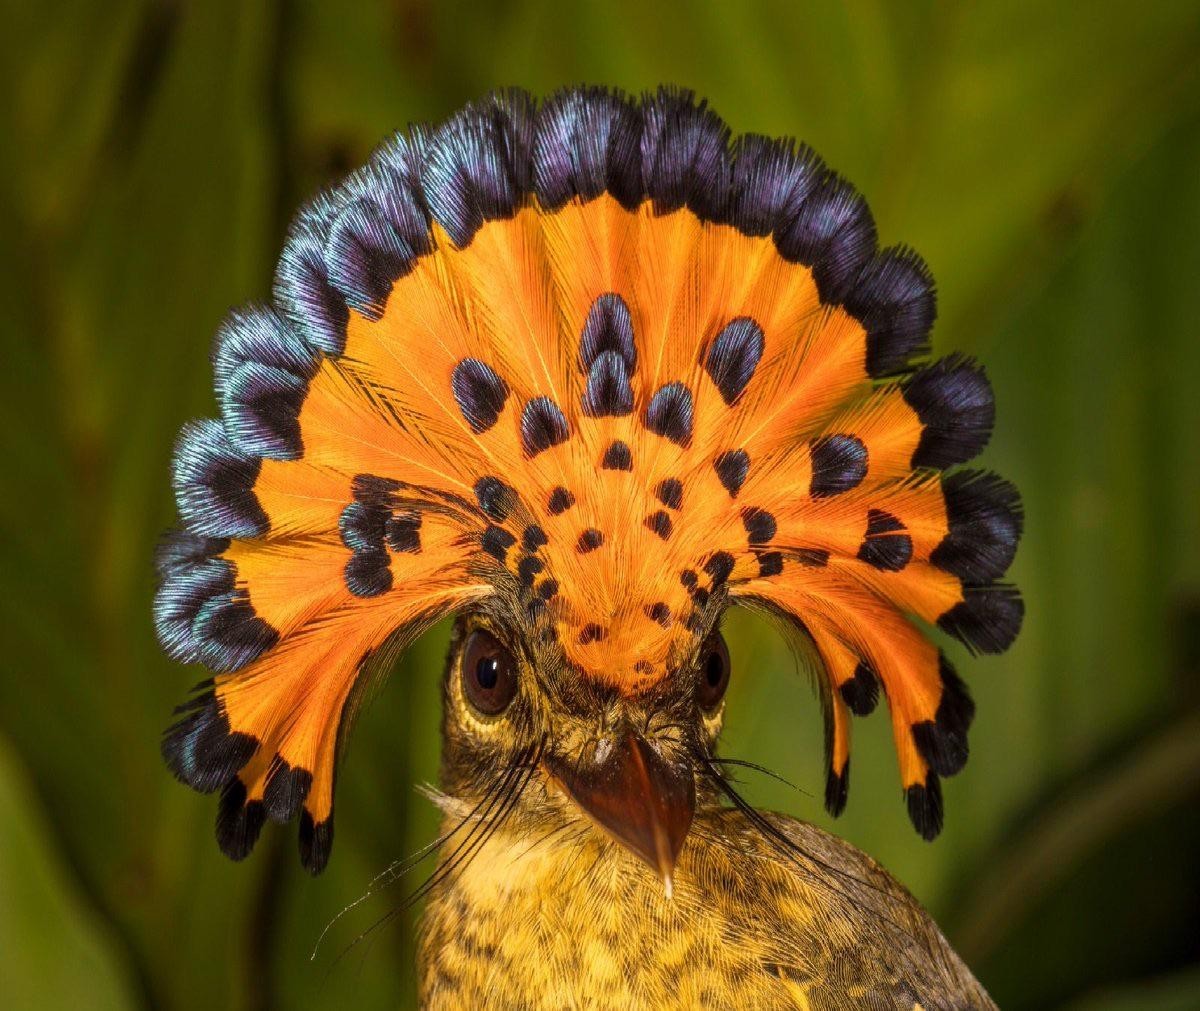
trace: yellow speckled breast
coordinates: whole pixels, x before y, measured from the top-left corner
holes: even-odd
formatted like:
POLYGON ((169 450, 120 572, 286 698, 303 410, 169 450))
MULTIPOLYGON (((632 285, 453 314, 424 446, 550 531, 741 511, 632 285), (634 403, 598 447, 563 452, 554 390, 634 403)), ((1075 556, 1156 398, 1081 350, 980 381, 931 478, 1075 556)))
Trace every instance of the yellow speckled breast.
POLYGON ((915 900, 883 870, 851 846, 806 824, 774 816, 776 822, 806 856, 786 857, 774 849, 735 811, 712 810, 698 814, 679 863, 673 898, 647 867, 585 823, 536 842, 513 830, 496 833, 461 874, 434 894, 426 914, 419 957, 422 1005, 435 1008, 611 1008, 701 1007, 842 1009, 987 1008, 995 1007, 915 900))

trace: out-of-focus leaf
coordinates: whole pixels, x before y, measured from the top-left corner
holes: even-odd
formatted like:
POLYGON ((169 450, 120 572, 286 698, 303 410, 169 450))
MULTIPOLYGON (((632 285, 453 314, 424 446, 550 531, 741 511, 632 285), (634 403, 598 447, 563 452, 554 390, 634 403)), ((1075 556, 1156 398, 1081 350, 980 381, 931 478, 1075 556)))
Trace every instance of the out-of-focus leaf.
POLYGON ((1147 731, 1042 797, 1033 812, 974 864, 963 868, 961 889, 944 925, 953 931, 961 955, 995 986, 994 995, 1004 1007, 1039 1007, 1094 985, 1169 970, 1194 955, 1194 939, 1178 929, 1178 919, 1200 927, 1195 903, 1200 900, 1200 872, 1194 858, 1200 835, 1196 804, 1200 796, 1200 709, 1169 725, 1147 731), (1110 923, 1110 930, 1079 944, 1077 920, 1110 923), (1019 983, 1012 970, 1020 967, 1019 983))
POLYGON ((1200 792, 1200 713, 1194 713, 1149 738, 1115 770, 1088 779, 1060 798, 1030 829, 1007 841, 992 866, 982 868, 960 901, 957 935, 961 954, 974 960, 990 952, 1039 899, 1085 856, 1149 815, 1200 792))
POLYGON ((172 20, 172 4, 130 0, 99 4, 89 0, 62 0, 51 6, 5 2, 2 11, 5 27, 0 46, 0 79, 7 100, 0 109, 0 118, 8 142, 0 150, 0 164, 8 196, 29 220, 46 234, 70 232, 85 209, 80 204, 88 199, 97 181, 93 173, 104 173, 113 167, 104 160, 105 147, 121 140, 120 124, 137 111, 121 104, 133 105, 129 71, 154 59, 172 20))
POLYGON ((36 798, 9 743, 0 736, 0 1006, 11 1009, 36 1008, 86 1008, 98 1011, 116 1011, 137 1006, 127 970, 104 922, 78 893, 57 849, 57 841, 40 815, 36 798))
POLYGON ((1069 1011, 1193 1011, 1200 1006, 1200 968, 1164 977, 1145 980, 1126 987, 1115 988, 1090 995, 1070 1004, 1069 1011))
MULTIPOLYGON (((191 676, 164 661, 154 643, 149 618, 152 545, 171 515, 166 467, 173 432, 188 415, 213 411, 205 349, 225 309, 265 289, 269 273, 263 240, 272 207, 268 130, 261 115, 268 89, 274 25, 270 7, 220 4, 148 6, 136 35, 160 46, 148 54, 126 44, 121 73, 98 73, 86 60, 107 61, 119 38, 130 36, 127 18, 91 13, 94 44, 32 47, 65 60, 53 80, 124 86, 103 143, 88 149, 104 163, 74 166, 96 188, 56 228, 41 228, 34 191, 8 206, 24 244, 5 252, 17 269, 7 275, 20 293, 3 295, 23 310, 19 356, 31 367, 3 375, 4 445, 31 462, 24 496, 4 507, 6 556, 0 582, 17 618, 5 630, 6 658, 19 675, 0 682, 0 719, 33 769, 49 813, 85 889, 109 914, 137 956, 139 977, 160 1004, 231 1007, 237 1004, 248 946, 237 942, 256 896, 211 847, 212 805, 189 798, 163 774, 156 741, 191 676), (231 883, 215 888, 214 873, 231 883)), ((66 113, 59 126, 68 140, 80 123, 66 113)), ((29 128, 47 125, 32 115, 29 128)))

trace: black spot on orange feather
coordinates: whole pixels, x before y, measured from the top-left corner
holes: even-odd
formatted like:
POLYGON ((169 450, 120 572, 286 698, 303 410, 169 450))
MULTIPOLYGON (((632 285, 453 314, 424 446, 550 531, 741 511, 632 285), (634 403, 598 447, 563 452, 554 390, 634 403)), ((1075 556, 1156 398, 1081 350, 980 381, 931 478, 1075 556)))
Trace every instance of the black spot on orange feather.
POLYGON ((594 528, 588 528, 581 533, 577 542, 577 551, 582 554, 588 553, 602 546, 604 539, 603 534, 598 530, 594 528))
POLYGON ((416 553, 420 551, 421 514, 413 510, 394 510, 391 505, 395 483, 371 475, 361 474, 355 477, 352 485, 356 500, 345 507, 339 518, 339 530, 343 543, 353 552, 344 569, 344 579, 347 587, 354 596, 366 598, 377 596, 391 590, 393 583, 388 550, 397 553, 416 553))
POLYGON ((645 517, 645 525, 658 536, 664 540, 668 539, 672 532, 672 522, 669 515, 664 510, 659 510, 645 517))
POLYGON ((299 836, 299 849, 302 866, 312 875, 318 875, 326 867, 331 851, 334 833, 332 816, 316 823, 309 811, 305 809, 301 816, 299 836))
POLYGON ((536 575, 542 572, 545 567, 544 561, 533 555, 526 555, 518 564, 518 575, 521 585, 528 587, 532 586, 536 575))
POLYGON ((877 706, 880 688, 878 678, 873 669, 865 661, 859 661, 852 676, 839 686, 839 692, 849 709, 857 716, 863 717, 872 713, 877 706))
POLYGON ((558 515, 570 508, 574 505, 575 501, 574 495, 566 488, 559 486, 552 491, 548 500, 547 509, 551 515, 558 515))
POLYGON ((494 476, 484 476, 476 482, 473 489, 481 510, 492 519, 498 522, 506 520, 516 501, 516 493, 510 486, 494 476))
POLYGON ((668 478, 661 481, 656 487, 655 492, 656 496, 661 503, 674 510, 678 510, 682 507, 683 486, 682 482, 675 478, 668 478))
POLYGON ((508 386, 490 366, 476 359, 465 358, 455 366, 451 379, 452 394, 464 418, 475 433, 484 433, 493 427, 505 405, 509 392, 508 386))
POLYGON ((778 551, 760 552, 757 557, 759 565, 759 578, 767 578, 779 575, 783 572, 783 555, 778 551))
POLYGON ((719 551, 712 554, 705 563, 704 568, 715 587, 722 584, 728 580, 734 569, 735 560, 729 552, 719 551))
POLYGON ((385 529, 385 542, 390 550, 397 553, 415 553, 420 551, 421 546, 419 533, 422 521, 421 515, 413 511, 407 511, 387 518, 385 529))
POLYGON ((705 369, 720 393, 726 405, 732 406, 738 401, 753 375, 762 356, 764 347, 764 337, 761 327, 753 320, 747 317, 738 317, 726 325, 715 339, 709 351, 705 365, 705 369))
POLYGON ((673 382, 663 386, 654 394, 646 408, 643 421, 649 430, 681 446, 687 447, 691 442, 693 419, 693 404, 691 390, 682 382, 673 382))
POLYGON ((606 353, 613 353, 623 362, 626 380, 636 367, 637 357, 630 311, 624 299, 617 293, 610 292, 601 295, 594 301, 589 311, 580 340, 579 365, 581 371, 590 375, 597 360, 606 353))
POLYGON ((485 530, 481 539, 481 548, 502 563, 506 561, 508 550, 516 543, 516 537, 509 531, 502 527, 490 524, 485 530))
POLYGON ((183 782, 201 792, 210 793, 226 785, 253 756, 259 747, 259 741, 251 735, 231 730, 228 720, 213 691, 211 687, 175 710, 182 717, 168 729, 162 741, 162 754, 169 769, 183 782))
POLYGON ((670 623, 670 608, 665 602, 657 602, 646 607, 645 612, 648 618, 653 621, 664 627, 669 627, 670 623))
POLYGON ((938 626, 956 638, 971 650, 990 654, 1002 652, 1011 645, 1020 629, 1024 614, 1024 605, 1015 587, 996 584, 980 586, 963 586, 964 599, 941 615, 937 621, 938 626))
POLYGON ((354 551, 378 550, 382 548, 389 511, 385 506, 361 501, 354 501, 345 507, 339 517, 339 533, 344 545, 354 551))
POLYGON ((817 438, 810 443, 812 470, 810 485, 810 495, 815 498, 828 497, 851 490, 859 485, 866 475, 868 466, 867 448, 859 438, 850 434, 834 434, 817 438))
POLYGON ((292 766, 285 760, 277 756, 269 776, 263 794, 263 807, 266 814, 271 820, 285 824, 297 815, 312 786, 312 773, 307 769, 292 766))
POLYGON ((595 358, 588 373, 586 388, 582 396, 582 410, 585 415, 591 417, 618 417, 630 414, 633 408, 633 395, 628 364, 616 351, 604 351, 595 358))
POLYGON ((984 583, 1002 576, 1012 562, 1023 528, 1023 516, 1018 492, 1011 483, 989 472, 961 471, 944 478, 943 485, 949 531, 929 558, 937 566, 956 575, 966 583, 984 583))
POLYGON ((748 475, 750 460, 748 453, 743 449, 721 452, 714 460, 714 468, 721 483, 729 493, 731 497, 736 498, 748 475))
POLYGON ((833 817, 838 817, 843 813, 848 799, 849 775, 849 758, 840 770, 835 770, 831 765, 827 770, 824 802, 827 812, 833 817))
POLYGON ((593 623, 589 623, 584 625, 579 634, 579 644, 586 645, 604 638, 604 630, 599 624, 593 623))
POLYGON ((941 469, 965 462, 977 455, 987 443, 994 425, 995 405, 993 393, 982 366, 965 356, 953 354, 915 372, 902 386, 904 399, 917 413, 923 428, 911 461, 913 467, 941 469))
POLYGON ((530 552, 535 552, 548 543, 548 537, 541 527, 535 524, 531 524, 524 529, 522 536, 522 546, 525 551, 530 552))
POLYGON ((766 510, 756 507, 747 507, 742 510, 741 517, 750 545, 757 545, 769 543, 775 536, 777 529, 777 525, 774 515, 766 510))
POLYGON ((867 332, 867 370, 872 377, 880 378, 900 373, 909 367, 912 359, 929 352, 929 334, 936 315, 936 301, 932 277, 922 259, 909 249, 896 248, 880 251, 865 265, 845 299, 845 309, 860 321, 867 332))
POLYGON ((632 471, 633 467, 632 453, 628 445, 622 441, 616 440, 607 447, 601 465, 602 469, 625 471, 632 471))
POLYGON ((356 597, 367 598, 378 596, 391 590, 393 583, 389 556, 382 547, 376 548, 373 547, 355 550, 344 567, 344 581, 349 591, 356 597))
POLYGON ((919 783, 908 786, 905 791, 908 814, 915 829, 927 841, 931 841, 939 835, 943 824, 943 800, 939 778, 935 772, 929 771, 924 784, 919 783))
POLYGON ((257 841, 266 818, 263 803, 257 800, 247 801, 247 789, 236 775, 223 789, 219 803, 215 829, 218 844, 222 852, 232 860, 241 861, 249 855, 257 841))
POLYGON ((560 407, 548 397, 542 396, 533 399, 526 403, 522 413, 520 425, 522 445, 526 457, 534 457, 543 451, 566 441, 570 434, 570 427, 560 407))
POLYGON ((885 571, 901 571, 911 559, 913 550, 912 541, 903 523, 895 516, 883 510, 869 509, 865 536, 857 554, 858 558, 876 568, 885 571))

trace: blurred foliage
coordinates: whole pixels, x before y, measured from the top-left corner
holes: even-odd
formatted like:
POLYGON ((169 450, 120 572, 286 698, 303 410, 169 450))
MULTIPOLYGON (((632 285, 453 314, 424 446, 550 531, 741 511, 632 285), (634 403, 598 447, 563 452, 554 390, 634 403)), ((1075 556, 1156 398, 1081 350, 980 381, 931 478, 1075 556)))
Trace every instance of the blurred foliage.
MULTIPOLYGON (((1200 7, 1184 2, 800 3, 595 2, 572 9, 542 0, 452 6, 417 0, 352 4, 60 0, 40 5, 6 0, 0 52, 0 323, 6 364, 0 377, 0 449, 11 477, 0 500, 0 579, 5 667, 0 682, 0 1007, 239 1008, 408 1005, 412 999, 413 920, 389 924, 343 952, 418 881, 396 885, 346 914, 309 962, 320 929, 386 865, 430 839, 436 819, 412 786, 436 775, 442 627, 413 649, 360 727, 340 786, 338 842, 329 872, 309 881, 294 857, 294 828, 270 829, 251 861, 228 864, 212 842, 213 804, 174 784, 157 757, 157 737, 194 676, 161 658, 149 625, 153 541, 172 520, 166 461, 181 421, 214 411, 205 352, 226 308, 264 295, 289 215, 315 188, 361 161, 380 138, 411 120, 436 119, 494 85, 520 84, 540 93, 583 80, 640 90, 665 80, 696 87, 738 131, 801 135, 869 196, 885 242, 908 241, 927 257, 940 283, 939 349, 963 348, 985 359, 997 389, 1000 427, 985 459, 1023 489, 1029 526, 1014 574, 1029 604, 1025 631, 1008 656, 961 663, 979 703, 971 764, 947 789, 948 827, 936 845, 924 845, 905 824, 885 717, 860 723, 851 804, 837 828, 911 885, 1005 1008, 1164 1009, 1200 1006, 1200 495, 1200 7)), ((778 768, 801 788, 749 780, 750 798, 822 823, 819 715, 781 640, 757 619, 731 619, 736 667, 727 750, 778 768)))

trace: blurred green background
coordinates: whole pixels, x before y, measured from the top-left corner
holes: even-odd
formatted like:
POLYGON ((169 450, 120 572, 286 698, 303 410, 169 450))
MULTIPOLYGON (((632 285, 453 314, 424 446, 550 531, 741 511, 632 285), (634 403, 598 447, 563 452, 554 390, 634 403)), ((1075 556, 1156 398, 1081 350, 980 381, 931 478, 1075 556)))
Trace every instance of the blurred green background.
MULTIPOLYGON (((329 871, 309 880, 295 858, 295 827, 271 828, 246 864, 227 863, 211 838, 215 803, 175 784, 158 759, 158 735, 197 674, 164 661, 150 629, 151 548, 173 517, 166 464, 180 422, 215 411, 206 352, 226 308, 265 295, 289 215, 319 186, 354 166, 394 127, 443 116, 490 87, 517 83, 540 93, 583 80, 641 90, 669 80, 703 92, 736 130, 802 136, 869 196, 884 242, 908 241, 927 257, 941 288, 937 348, 962 348, 986 360, 999 401, 999 429, 984 459, 1023 489, 1028 520, 1014 575, 1028 602, 1026 629, 1007 656, 960 662, 980 706, 967 771, 947 785, 947 830, 930 846, 907 826, 884 715, 858 724, 852 802, 836 829, 880 859, 917 893, 1005 1008, 1200 1008, 1200 152, 1200 5, 1184 3, 686 3, 616 0, 579 6, 516 0, 456 7, 419 0, 355 3, 3 2, 0 170, 0 455, 8 475, 0 501, 0 1008, 297 1008, 406 1006, 413 1001, 411 917, 338 954, 421 879, 396 885, 345 915, 310 962, 320 930, 390 862, 431 839, 436 819, 413 785, 435 777, 443 627, 413 649, 360 726, 340 781, 338 839, 329 871)), ((731 622, 736 669, 726 752, 766 763, 797 783, 799 793, 748 773, 750 799, 824 824, 819 709, 772 629, 743 616, 731 622)))

